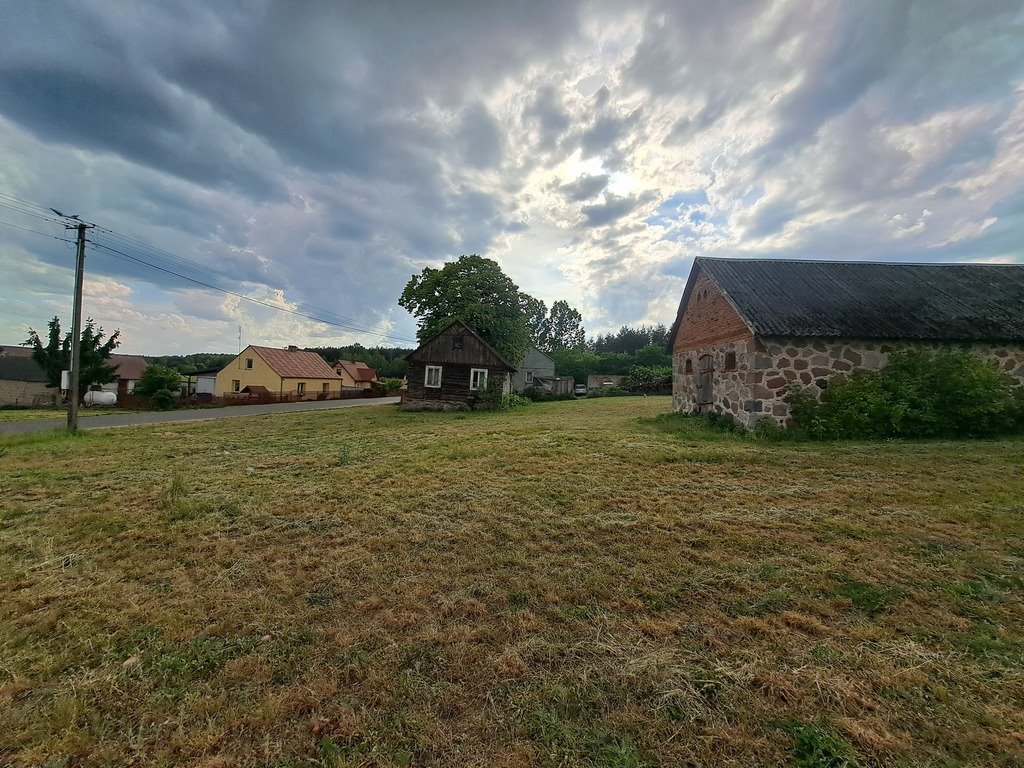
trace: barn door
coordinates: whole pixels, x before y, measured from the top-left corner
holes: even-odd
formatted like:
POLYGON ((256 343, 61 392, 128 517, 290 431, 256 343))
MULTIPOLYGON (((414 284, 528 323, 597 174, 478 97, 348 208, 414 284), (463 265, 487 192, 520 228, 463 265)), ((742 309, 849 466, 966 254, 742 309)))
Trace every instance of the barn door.
POLYGON ((699 359, 697 382, 697 400, 698 410, 706 410, 705 406, 710 406, 713 402, 713 384, 714 362, 712 355, 704 355, 699 359))

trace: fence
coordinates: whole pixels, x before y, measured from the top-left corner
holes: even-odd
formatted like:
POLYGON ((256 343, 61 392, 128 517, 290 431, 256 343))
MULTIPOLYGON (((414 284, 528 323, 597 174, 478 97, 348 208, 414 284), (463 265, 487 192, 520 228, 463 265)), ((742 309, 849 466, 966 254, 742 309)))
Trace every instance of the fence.
MULTIPOLYGON (((320 392, 306 392, 301 394, 295 391, 280 393, 267 392, 259 393, 235 393, 219 396, 208 394, 194 394, 178 399, 176 407, 217 407, 255 405, 315 401, 344 400, 389 397, 383 388, 375 388, 369 389, 354 389, 326 393, 320 392)), ((150 398, 136 395, 119 395, 117 407, 128 410, 151 410, 150 398)))

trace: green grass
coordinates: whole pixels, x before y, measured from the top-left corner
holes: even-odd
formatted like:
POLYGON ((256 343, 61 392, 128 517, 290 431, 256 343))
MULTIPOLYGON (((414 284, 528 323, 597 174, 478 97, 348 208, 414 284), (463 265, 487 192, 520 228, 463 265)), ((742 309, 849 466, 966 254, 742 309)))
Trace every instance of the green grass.
MULTIPOLYGON (((11 423, 42 420, 67 420, 67 408, 31 408, 19 409, 0 409, 0 423, 11 423)), ((79 412, 80 418, 95 416, 115 414, 121 412, 116 408, 96 406, 98 407, 80 407, 79 412)))
POLYGON ((627 768, 690 765, 893 766, 1017 766, 1024 762, 1024 442, 767 443, 668 416, 669 399, 649 396, 537 404, 508 413, 404 413, 388 408, 322 411, 96 431, 0 437, 0 765, 403 766, 596 766, 627 768))

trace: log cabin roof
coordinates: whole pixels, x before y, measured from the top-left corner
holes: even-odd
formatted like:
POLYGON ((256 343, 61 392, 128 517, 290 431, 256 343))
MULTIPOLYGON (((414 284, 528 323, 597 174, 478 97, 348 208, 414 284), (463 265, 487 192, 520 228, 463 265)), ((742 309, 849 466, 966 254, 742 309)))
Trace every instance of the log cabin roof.
POLYGON ((695 259, 669 339, 671 350, 698 273, 708 274, 754 333, 769 336, 966 341, 1024 341, 1024 265, 966 264, 929 264, 701 258, 695 259))
POLYGON ((502 368, 513 373, 518 369, 506 360, 499 352, 462 321, 455 320, 430 339, 408 354, 405 359, 411 362, 427 364, 442 363, 465 364, 477 364, 489 367, 502 368), (448 345, 439 343, 441 339, 458 335, 469 336, 475 343, 459 350, 450 349, 448 345))

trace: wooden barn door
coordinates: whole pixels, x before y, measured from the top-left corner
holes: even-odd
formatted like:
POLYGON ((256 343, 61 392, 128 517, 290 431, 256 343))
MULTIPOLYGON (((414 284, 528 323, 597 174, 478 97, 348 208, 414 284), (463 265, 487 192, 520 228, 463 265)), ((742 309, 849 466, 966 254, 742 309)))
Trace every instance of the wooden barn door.
POLYGON ((713 385, 714 361, 712 355, 704 355, 699 360, 697 382, 697 405, 699 411, 709 410, 713 402, 713 385))

